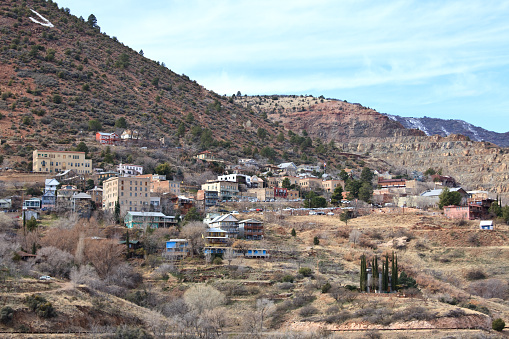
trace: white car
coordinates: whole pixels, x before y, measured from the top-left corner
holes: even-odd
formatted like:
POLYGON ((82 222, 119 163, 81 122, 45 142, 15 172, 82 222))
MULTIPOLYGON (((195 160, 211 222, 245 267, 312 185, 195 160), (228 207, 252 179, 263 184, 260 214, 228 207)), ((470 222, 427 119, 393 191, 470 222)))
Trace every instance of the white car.
POLYGON ((332 212, 328 212, 327 215, 332 216, 335 214, 332 212))
POLYGON ((314 211, 309 211, 309 215, 315 215, 318 214, 314 211))
POLYGON ((51 280, 51 277, 49 276, 43 276, 39 277, 39 280, 51 280))
POLYGON ((237 211, 232 211, 231 214, 237 215, 240 213, 237 211))

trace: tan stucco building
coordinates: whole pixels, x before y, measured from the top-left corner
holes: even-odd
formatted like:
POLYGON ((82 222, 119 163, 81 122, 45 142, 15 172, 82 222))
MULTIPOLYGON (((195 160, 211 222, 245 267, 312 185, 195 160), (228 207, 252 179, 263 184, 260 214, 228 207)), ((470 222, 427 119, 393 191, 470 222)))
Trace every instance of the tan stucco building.
POLYGON ((33 150, 33 171, 35 172, 56 173, 71 170, 79 174, 87 174, 92 173, 92 159, 85 159, 85 152, 63 151, 39 150, 33 150))
POLYGON ((150 207, 150 179, 142 177, 114 177, 103 182, 103 209, 114 213, 115 205, 118 199, 120 206, 120 212, 122 216, 128 211, 149 211, 150 207))

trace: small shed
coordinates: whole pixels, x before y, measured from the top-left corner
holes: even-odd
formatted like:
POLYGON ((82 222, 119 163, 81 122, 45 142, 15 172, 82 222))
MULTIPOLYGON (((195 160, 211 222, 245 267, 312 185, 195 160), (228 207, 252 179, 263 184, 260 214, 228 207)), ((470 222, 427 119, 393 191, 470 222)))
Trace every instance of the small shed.
POLYGON ((492 230, 494 229, 494 225, 493 220, 481 220, 480 223, 480 229, 483 230, 492 230))

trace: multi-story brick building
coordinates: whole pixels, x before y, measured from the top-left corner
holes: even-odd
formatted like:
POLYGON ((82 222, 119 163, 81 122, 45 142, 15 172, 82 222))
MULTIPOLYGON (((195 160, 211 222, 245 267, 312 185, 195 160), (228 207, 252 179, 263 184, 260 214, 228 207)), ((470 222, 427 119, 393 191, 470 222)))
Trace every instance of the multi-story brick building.
POLYGON ((124 215, 128 211, 149 211, 150 205, 150 179, 142 177, 114 177, 103 182, 103 209, 113 213, 115 208, 115 204, 118 200, 120 207, 121 215, 124 215))
POLYGON ((85 152, 63 151, 39 150, 33 150, 33 171, 35 172, 58 173, 67 170, 72 170, 78 174, 88 174, 92 172, 92 159, 85 159, 85 152))

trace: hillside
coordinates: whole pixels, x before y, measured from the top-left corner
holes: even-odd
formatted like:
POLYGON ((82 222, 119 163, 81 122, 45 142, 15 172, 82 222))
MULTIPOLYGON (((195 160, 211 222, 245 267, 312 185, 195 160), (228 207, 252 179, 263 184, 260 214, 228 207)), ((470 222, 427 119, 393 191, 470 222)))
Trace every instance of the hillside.
POLYGON ((1 43, 0 56, 0 139, 14 142, 23 138, 28 149, 41 147, 62 148, 68 147, 83 135, 91 138, 98 125, 90 126, 89 120, 98 120, 102 131, 114 131, 117 119, 124 116, 128 128, 139 130, 143 139, 157 140, 165 135, 173 146, 192 143, 200 150, 216 146, 237 148, 237 144, 245 144, 256 135, 257 128, 263 128, 271 135, 276 135, 279 129, 270 122, 235 104, 230 100, 204 88, 184 75, 178 75, 160 63, 143 57, 143 53, 135 51, 119 42, 116 37, 110 37, 100 32, 100 28, 57 7, 57 3, 42 1, 16 2, 1 0, 0 5, 0 39, 1 43), (32 9, 49 21, 55 27, 47 27, 35 22, 31 18, 42 21, 32 9))
POLYGON ((420 118, 401 117, 401 116, 386 114, 391 119, 400 122, 405 127, 418 129, 424 132, 429 136, 434 135, 439 135, 444 137, 453 134, 460 134, 468 137, 474 141, 485 141, 493 143, 502 147, 509 147, 509 132, 501 133, 493 132, 471 124, 462 120, 452 119, 442 119, 426 117, 420 118))
POLYGON ((347 142, 360 137, 376 137, 380 138, 402 136, 422 136, 426 134, 416 129, 408 129, 372 109, 356 104, 335 100, 305 96, 275 96, 257 96, 236 98, 236 102, 246 107, 251 107, 258 112, 265 112, 272 121, 280 123, 287 129, 297 132, 304 130, 311 135, 328 141, 333 140, 337 142, 347 142))
MULTIPOLYGON (((255 245, 271 250, 271 259, 249 259, 241 256, 228 261, 212 264, 196 256, 175 263, 155 252, 144 259, 129 259, 126 264, 124 255, 115 259, 111 265, 89 254, 112 245, 95 240, 85 242, 84 261, 78 274, 69 274, 71 260, 78 255, 76 243, 80 237, 76 231, 106 235, 110 230, 82 225, 57 230, 58 218, 52 226, 44 226, 39 234, 41 246, 37 262, 16 262, 1 251, 0 257, 9 269, 4 271, 0 294, 3 309, 10 306, 13 316, 0 324, 0 331, 20 337, 34 337, 20 332, 32 332, 42 337, 64 332, 92 336, 102 333, 114 334, 124 330, 132 332, 145 330, 158 338, 170 333, 178 333, 180 337, 193 337, 195 333, 208 338, 239 338, 262 337, 266 331, 275 337, 307 338, 370 337, 398 338, 402 335, 411 338, 443 338, 447 336, 502 338, 490 330, 491 320, 500 317, 506 320, 509 314, 507 288, 507 262, 492 257, 506 258, 509 254, 507 243, 509 228, 502 224, 493 231, 479 231, 476 221, 461 222, 450 220, 421 211, 385 209, 349 220, 347 225, 339 220, 339 216, 291 215, 289 211, 243 214, 242 218, 258 218, 266 223, 266 238, 255 245), (393 252, 397 255, 399 268, 415 280, 417 287, 406 288, 398 293, 360 293, 353 287, 359 284, 359 263, 362 255, 381 258, 393 252), (34 294, 46 299, 55 310, 51 316, 31 309, 30 298, 34 294), (61 278, 38 283, 32 277, 50 273, 61 278), (190 298, 191 291, 199 286, 203 288, 200 298, 190 298), (93 267, 110 270, 108 274, 98 276, 93 267), (203 301, 206 308, 202 313, 198 308, 203 301), (296 229, 296 236, 291 235, 291 229, 296 229), (93 265, 83 265, 91 259, 93 265), (45 257, 42 252, 55 254, 45 257), (316 236, 320 244, 313 243, 316 236)), ((155 241, 160 251, 165 237, 179 231, 158 229, 144 241, 155 241)), ((6 249, 15 246, 3 233, 0 242, 6 249)))

